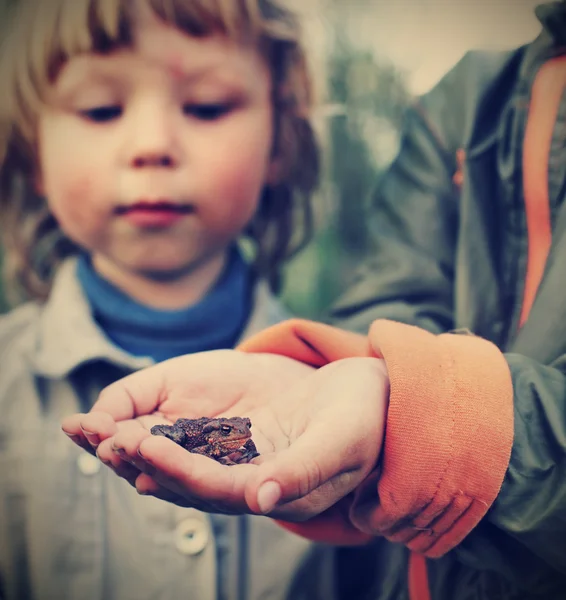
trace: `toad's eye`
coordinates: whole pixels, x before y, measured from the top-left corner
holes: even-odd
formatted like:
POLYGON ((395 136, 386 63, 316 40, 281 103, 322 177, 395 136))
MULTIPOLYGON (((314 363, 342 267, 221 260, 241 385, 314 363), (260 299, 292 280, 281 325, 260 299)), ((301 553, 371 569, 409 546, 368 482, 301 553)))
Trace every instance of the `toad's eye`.
POLYGON ((222 425, 220 429, 220 430, 223 435, 229 435, 232 429, 230 426, 226 425, 222 425))

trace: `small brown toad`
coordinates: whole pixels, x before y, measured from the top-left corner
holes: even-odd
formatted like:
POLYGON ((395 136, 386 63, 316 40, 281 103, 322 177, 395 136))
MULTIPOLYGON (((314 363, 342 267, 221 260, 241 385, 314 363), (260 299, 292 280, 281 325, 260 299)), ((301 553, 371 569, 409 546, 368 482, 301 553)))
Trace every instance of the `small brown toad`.
POLYGON ((225 465, 231 465, 248 462, 259 454, 254 443, 251 438, 251 421, 248 417, 216 418, 203 417, 199 419, 192 419, 180 418, 172 425, 156 425, 151 428, 151 434, 165 436, 189 451, 210 457, 225 465))

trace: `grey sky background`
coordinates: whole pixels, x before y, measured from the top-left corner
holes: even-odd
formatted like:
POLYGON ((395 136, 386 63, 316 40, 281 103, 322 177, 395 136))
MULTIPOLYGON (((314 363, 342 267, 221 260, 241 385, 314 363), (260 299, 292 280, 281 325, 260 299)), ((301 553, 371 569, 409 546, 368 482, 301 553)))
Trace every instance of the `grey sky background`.
POLYGON ((541 1, 525 0, 290 0, 305 13, 309 40, 316 63, 327 53, 328 31, 327 16, 330 10, 335 10, 354 41, 362 47, 371 49, 383 57, 390 59, 396 66, 407 74, 410 90, 418 95, 428 89, 470 48, 512 48, 533 39, 541 28, 533 12, 534 8, 541 1))

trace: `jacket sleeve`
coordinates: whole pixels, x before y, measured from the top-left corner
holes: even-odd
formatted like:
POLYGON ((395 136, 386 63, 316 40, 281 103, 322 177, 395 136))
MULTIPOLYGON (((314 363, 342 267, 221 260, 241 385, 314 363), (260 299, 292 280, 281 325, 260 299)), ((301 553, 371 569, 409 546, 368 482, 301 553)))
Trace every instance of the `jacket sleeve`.
POLYGON ((454 549, 461 561, 485 568, 506 571, 509 576, 519 576, 524 563, 517 558, 526 555, 566 575, 564 544, 566 537, 566 378, 560 366, 545 367, 519 355, 503 355, 493 344, 476 336, 452 334, 434 335, 416 327, 380 319, 372 324, 368 338, 308 321, 291 320, 254 337, 243 350, 281 353, 318 366, 349 356, 384 357, 392 384, 384 445, 377 468, 351 497, 345 499, 341 505, 305 523, 284 525, 300 534, 316 540, 340 544, 349 543, 364 542, 368 535, 380 535, 434 559, 454 549), (486 547, 500 544, 501 553, 486 552, 486 547))
POLYGON ((497 569, 524 584, 536 585, 536 582, 525 580, 537 574, 536 564, 547 566, 566 577, 566 355, 550 366, 543 365, 530 358, 516 354, 506 354, 505 358, 509 367, 513 386, 514 438, 510 459, 500 491, 480 528, 473 532, 462 546, 460 554, 463 560, 470 560, 477 565, 497 569), (491 557, 488 566, 485 551, 490 546, 495 550, 486 554, 491 557), (515 552, 505 551, 512 543, 515 552))
POLYGON ((381 178, 373 194, 367 221, 372 247, 356 274, 353 283, 331 308, 328 321, 343 328, 366 334, 372 321, 383 318, 418 326, 435 333, 453 330, 453 294, 456 248, 459 225, 460 177, 461 154, 472 134, 485 93, 495 76, 520 54, 516 51, 492 52, 473 51, 466 54, 440 81, 432 90, 417 99, 406 112, 397 157, 381 178))

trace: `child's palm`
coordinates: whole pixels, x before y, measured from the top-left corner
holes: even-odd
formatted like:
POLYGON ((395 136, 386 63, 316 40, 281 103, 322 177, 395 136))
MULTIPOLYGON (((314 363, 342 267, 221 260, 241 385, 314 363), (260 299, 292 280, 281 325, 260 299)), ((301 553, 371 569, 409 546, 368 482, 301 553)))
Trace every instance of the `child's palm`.
MULTIPOLYGON (((274 420, 267 400, 277 395, 293 381, 300 379, 313 370, 309 367, 285 357, 273 355, 252 355, 230 350, 223 350, 175 358, 125 378, 105 388, 89 413, 72 415, 63 421, 62 428, 76 444, 99 458, 133 485, 147 465, 139 456, 138 449, 142 441, 151 436, 150 430, 153 425, 174 423, 178 418, 193 418, 223 416, 252 417, 253 438, 262 448, 280 446, 284 437, 279 430, 268 427, 272 432, 266 439, 260 423, 274 420), (117 454, 116 445, 122 450, 117 454)), ((165 438, 158 438, 157 443, 165 443, 165 452, 178 467, 184 464, 188 453, 165 438)), ((196 498, 188 500, 186 492, 178 498, 150 482, 149 487, 152 493, 184 506, 197 506, 196 498)), ((142 477, 137 483, 138 490, 146 491, 147 478, 142 477)), ((189 456, 197 461, 204 460, 205 467, 214 466, 208 458, 189 456)))

